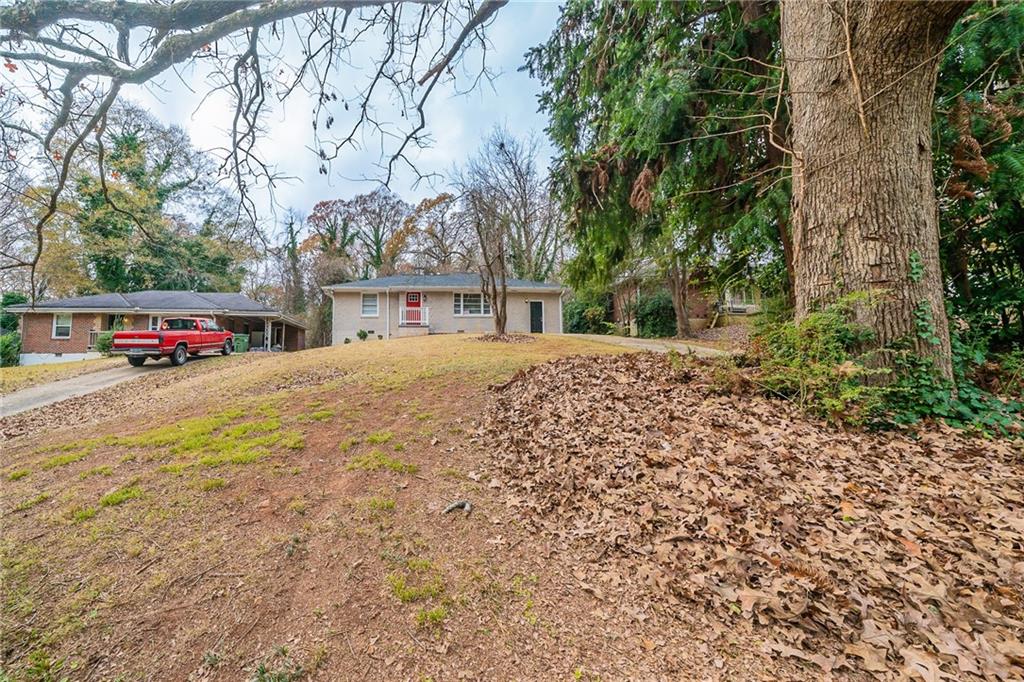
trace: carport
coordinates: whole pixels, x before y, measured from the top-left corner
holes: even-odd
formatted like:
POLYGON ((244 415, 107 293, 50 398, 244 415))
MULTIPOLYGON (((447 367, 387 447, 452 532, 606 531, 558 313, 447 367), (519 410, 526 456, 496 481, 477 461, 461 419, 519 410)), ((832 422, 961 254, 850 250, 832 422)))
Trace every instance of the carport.
POLYGON ((280 351, 295 351, 304 349, 305 325, 294 317, 280 313, 260 315, 244 311, 232 311, 216 314, 216 321, 226 329, 236 334, 249 335, 249 350, 280 351))

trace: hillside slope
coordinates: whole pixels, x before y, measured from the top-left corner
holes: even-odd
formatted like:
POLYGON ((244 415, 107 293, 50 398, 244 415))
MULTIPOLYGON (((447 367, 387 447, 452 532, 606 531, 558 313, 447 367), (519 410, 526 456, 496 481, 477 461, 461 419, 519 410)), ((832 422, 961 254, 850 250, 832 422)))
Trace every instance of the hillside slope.
POLYGON ((690 676, 753 679, 800 675, 761 652, 761 641, 746 625, 724 628, 699 616, 675 615, 598 598, 576 569, 522 524, 485 468, 492 454, 477 435, 480 417, 493 397, 488 388, 530 365, 566 355, 624 352, 617 347, 552 336, 522 344, 483 343, 467 337, 426 337, 385 343, 364 343, 292 354, 218 358, 132 382, 0 422, 7 439, 2 457, 3 573, 2 669, 13 679, 246 679, 260 672, 290 674, 277 679, 604 679, 690 676), (449 502, 470 500, 473 511, 441 514, 449 502))

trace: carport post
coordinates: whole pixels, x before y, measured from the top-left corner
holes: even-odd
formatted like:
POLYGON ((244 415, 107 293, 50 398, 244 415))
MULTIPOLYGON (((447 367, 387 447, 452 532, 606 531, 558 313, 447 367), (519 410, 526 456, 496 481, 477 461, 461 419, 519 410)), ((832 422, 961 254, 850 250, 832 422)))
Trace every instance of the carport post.
POLYGON ((265 318, 264 341, 264 350, 269 351, 271 346, 270 341, 270 337, 272 333, 272 324, 269 317, 265 318))

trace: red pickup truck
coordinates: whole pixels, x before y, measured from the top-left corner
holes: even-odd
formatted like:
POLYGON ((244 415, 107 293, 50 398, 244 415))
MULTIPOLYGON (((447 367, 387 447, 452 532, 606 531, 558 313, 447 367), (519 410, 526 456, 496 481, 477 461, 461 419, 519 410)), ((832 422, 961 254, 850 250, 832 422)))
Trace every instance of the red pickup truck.
POLYGON ((112 339, 112 353, 124 354, 132 366, 141 367, 148 357, 158 361, 163 357, 169 357, 172 365, 178 366, 185 363, 189 355, 197 356, 203 353, 218 352, 228 356, 233 350, 233 334, 225 330, 212 320, 201 318, 167 318, 162 321, 159 331, 127 330, 114 332, 112 339))

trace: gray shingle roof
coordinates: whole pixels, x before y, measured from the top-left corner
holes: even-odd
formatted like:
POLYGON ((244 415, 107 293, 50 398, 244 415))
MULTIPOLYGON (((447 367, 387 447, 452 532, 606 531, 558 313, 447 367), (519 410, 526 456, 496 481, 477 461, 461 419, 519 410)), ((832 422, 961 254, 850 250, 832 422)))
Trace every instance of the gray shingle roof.
MULTIPOLYGON (((478 290, 481 285, 481 276, 476 273, 454 273, 439 275, 396 275, 331 285, 323 288, 328 290, 404 288, 430 288, 471 289, 478 290)), ((517 279, 508 279, 507 286, 514 289, 531 289, 557 291, 562 289, 562 285, 551 283, 517 279)))
POLYGON ((118 312, 119 311, 169 311, 198 312, 228 310, 239 312, 268 313, 277 315, 277 311, 270 307, 252 300, 239 293, 220 293, 177 291, 149 290, 122 294, 112 293, 36 302, 33 307, 27 304, 8 306, 9 311, 22 312, 31 310, 66 309, 76 309, 118 312))

